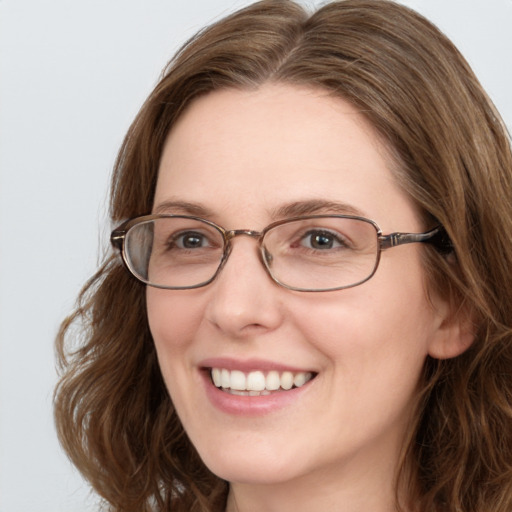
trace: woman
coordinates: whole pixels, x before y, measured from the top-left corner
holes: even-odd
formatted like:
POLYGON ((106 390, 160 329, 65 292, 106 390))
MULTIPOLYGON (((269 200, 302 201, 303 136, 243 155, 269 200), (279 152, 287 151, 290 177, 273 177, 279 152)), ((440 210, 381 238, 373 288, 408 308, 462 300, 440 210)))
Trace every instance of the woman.
POLYGON ((57 343, 64 374, 56 392, 56 418, 61 441, 75 464, 114 511, 259 511, 509 511, 512 506, 512 273, 512 158, 509 138, 497 113, 461 55, 437 29, 414 12, 386 0, 350 0, 328 4, 310 16, 292 1, 264 1, 242 10, 208 28, 182 48, 139 113, 122 146, 113 177, 111 207, 113 245, 121 251, 126 269, 115 250, 85 288, 74 316, 64 322, 57 343), (65 341, 76 336, 75 322, 81 327, 80 347, 66 355, 65 341))

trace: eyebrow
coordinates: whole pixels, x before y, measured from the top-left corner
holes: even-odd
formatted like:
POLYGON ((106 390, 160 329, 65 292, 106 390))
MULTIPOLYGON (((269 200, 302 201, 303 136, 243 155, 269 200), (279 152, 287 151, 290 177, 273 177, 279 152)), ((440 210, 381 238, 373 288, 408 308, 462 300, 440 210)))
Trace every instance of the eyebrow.
POLYGON ((271 214, 273 218, 283 218, 309 215, 320 214, 338 214, 359 216, 363 217, 366 215, 362 211, 354 206, 342 202, 316 199, 310 199, 312 200, 298 201, 286 204, 272 210, 271 214))
MULTIPOLYGON (((275 220, 309 215, 322 214, 336 214, 351 215, 365 217, 365 213, 354 206, 346 203, 336 201, 316 199, 296 201, 279 206, 270 210, 270 217, 275 220)), ((169 200, 161 203, 156 206, 153 211, 154 214, 182 214, 195 216, 210 219, 216 216, 212 210, 201 204, 178 200, 169 200)))
POLYGON ((167 201, 164 201, 154 208, 153 213, 156 214, 168 214, 179 213, 206 218, 210 218, 214 215, 211 210, 201 204, 184 201, 174 200, 167 201))

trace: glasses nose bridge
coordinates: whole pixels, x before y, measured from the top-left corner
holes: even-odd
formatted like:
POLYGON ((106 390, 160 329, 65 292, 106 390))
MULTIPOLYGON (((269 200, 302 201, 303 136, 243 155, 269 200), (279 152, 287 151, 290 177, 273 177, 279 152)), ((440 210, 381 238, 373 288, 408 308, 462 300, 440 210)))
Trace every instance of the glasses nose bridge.
MULTIPOLYGON (((225 249, 223 258, 219 268, 219 271, 224 267, 230 255, 232 250, 232 246, 231 242, 233 238, 244 235, 253 238, 255 238, 259 246, 260 246, 263 235, 263 232, 258 231, 254 230, 244 229, 237 229, 235 230, 224 231, 225 244, 225 249)), ((265 269, 268 272, 267 268, 263 261, 260 258, 260 263, 262 263, 265 269)))
POLYGON ((262 232, 257 231, 253 230, 242 229, 239 229, 235 230, 230 230, 225 232, 225 238, 228 243, 230 241, 237 236, 243 235, 258 239, 258 240, 262 237, 262 232))

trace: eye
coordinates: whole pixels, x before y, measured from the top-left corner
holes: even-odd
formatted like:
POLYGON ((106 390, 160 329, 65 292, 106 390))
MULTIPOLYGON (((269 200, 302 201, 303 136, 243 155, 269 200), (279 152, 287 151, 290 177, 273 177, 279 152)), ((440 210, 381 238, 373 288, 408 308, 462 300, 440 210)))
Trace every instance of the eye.
POLYGON ((327 250, 342 247, 346 247, 343 238, 340 234, 325 230, 309 230, 300 240, 300 245, 315 250, 327 250))
POLYGON ((208 237, 201 233, 192 231, 191 231, 174 234, 171 238, 169 244, 172 247, 176 247, 180 249, 195 249, 207 247, 211 246, 210 239, 209 241, 208 237))

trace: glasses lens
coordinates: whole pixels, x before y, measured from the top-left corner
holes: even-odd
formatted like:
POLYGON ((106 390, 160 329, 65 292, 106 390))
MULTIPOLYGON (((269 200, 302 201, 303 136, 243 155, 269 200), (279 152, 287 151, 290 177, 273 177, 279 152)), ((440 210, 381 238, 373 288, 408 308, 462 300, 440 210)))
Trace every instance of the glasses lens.
POLYGON ((205 222, 185 217, 170 217, 145 221, 134 225, 128 230, 125 240, 125 258, 130 269, 139 279, 154 286, 168 288, 185 288, 197 286, 208 282, 215 274, 223 257, 224 245, 224 239, 222 233, 215 227, 205 222))
POLYGON ((377 264, 378 254, 377 228, 370 222, 354 218, 334 217, 318 217, 288 222, 270 229, 265 235, 262 247, 264 261, 273 277, 282 284, 291 288, 316 291, 337 289, 354 286, 363 282, 373 275, 377 264))

